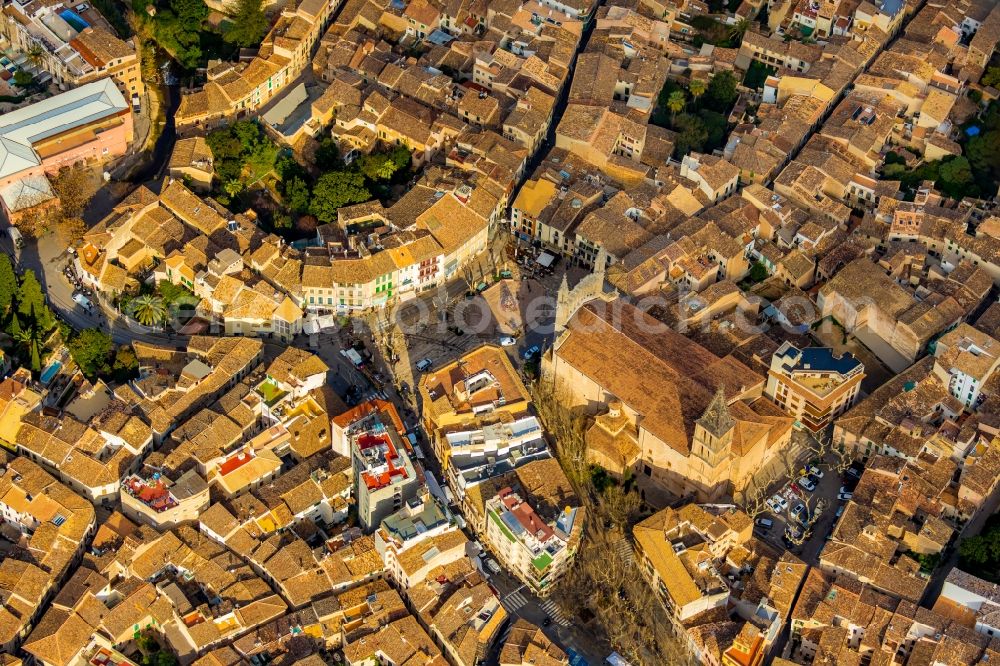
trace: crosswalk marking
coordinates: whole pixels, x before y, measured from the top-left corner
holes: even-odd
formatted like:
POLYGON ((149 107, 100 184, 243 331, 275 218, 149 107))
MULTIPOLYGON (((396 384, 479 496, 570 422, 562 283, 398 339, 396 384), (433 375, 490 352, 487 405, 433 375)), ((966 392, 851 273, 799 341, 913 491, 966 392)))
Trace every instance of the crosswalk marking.
POLYGON ((507 608, 508 612, 514 612, 528 603, 528 599, 518 591, 514 591, 506 596, 503 601, 503 605, 507 608))
POLYGON ((563 614, 557 603, 553 599, 549 599, 541 604, 541 608, 548 616, 552 618, 555 623, 566 628, 570 624, 563 614))
POLYGON ((626 538, 621 538, 615 545, 615 551, 625 564, 630 565, 634 563, 634 557, 632 545, 626 538))

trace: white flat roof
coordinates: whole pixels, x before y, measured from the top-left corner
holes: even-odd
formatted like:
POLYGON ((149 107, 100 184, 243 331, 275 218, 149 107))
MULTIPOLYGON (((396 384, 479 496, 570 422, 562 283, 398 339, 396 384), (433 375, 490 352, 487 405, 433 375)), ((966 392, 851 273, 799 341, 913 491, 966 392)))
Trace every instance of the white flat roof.
POLYGON ((131 109, 111 78, 93 82, 34 104, 0 115, 0 177, 5 177, 40 164, 42 160, 32 148, 33 143, 68 130, 131 109))

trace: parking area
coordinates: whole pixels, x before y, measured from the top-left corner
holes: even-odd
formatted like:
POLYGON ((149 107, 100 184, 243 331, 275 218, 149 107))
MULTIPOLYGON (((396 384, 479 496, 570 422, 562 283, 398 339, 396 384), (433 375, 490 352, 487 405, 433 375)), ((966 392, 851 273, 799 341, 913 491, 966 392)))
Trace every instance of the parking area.
POLYGON ((513 258, 512 243, 508 243, 504 260, 498 262, 499 272, 466 287, 462 284, 452 285, 401 304, 384 324, 377 325, 379 344, 391 351, 393 370, 397 378, 412 387, 423 372, 448 364, 483 343, 497 344, 505 347, 514 365, 519 368, 551 344, 557 293, 565 271, 572 286, 589 272, 585 269, 564 266, 561 260, 554 261, 552 270, 541 270, 532 265, 535 255, 515 253, 523 262, 513 258))
POLYGON ((851 496, 842 494, 852 492, 860 476, 859 469, 839 474, 835 468, 823 461, 814 461, 801 470, 798 478, 783 485, 767 499, 767 510, 756 518, 754 534, 782 550, 789 550, 811 565, 817 564, 819 554, 840 515, 841 510, 851 496))

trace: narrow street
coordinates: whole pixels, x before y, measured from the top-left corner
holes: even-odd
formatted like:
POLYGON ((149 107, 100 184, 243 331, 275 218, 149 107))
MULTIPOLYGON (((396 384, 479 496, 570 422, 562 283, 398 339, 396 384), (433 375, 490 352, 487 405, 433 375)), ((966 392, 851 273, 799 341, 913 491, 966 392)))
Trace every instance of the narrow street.
POLYGON ((175 112, 179 106, 181 96, 179 86, 175 85, 161 86, 166 93, 165 123, 158 137, 147 163, 142 167, 132 172, 129 177, 129 182, 136 184, 141 184, 162 175, 167 164, 174 145, 176 141, 176 129, 174 119, 175 112))
MULTIPOLYGON (((72 258, 56 234, 48 233, 36 241, 27 243, 17 256, 19 270, 33 270, 47 296, 51 308, 64 321, 77 330, 97 328, 108 332, 116 344, 127 344, 136 341, 172 346, 183 344, 186 336, 174 333, 161 333, 150 331, 139 325, 124 318, 100 301, 96 303, 91 313, 73 300, 74 288, 61 272, 72 258)), ((5 235, 2 242, 2 248, 14 257, 13 248, 5 235)))
MULTIPOLYGON (((965 538, 978 535, 987 521, 1000 507, 1000 495, 995 494, 989 501, 963 529, 949 548, 945 550, 946 557, 938 566, 931 578, 925 590, 920 604, 928 608, 933 606, 942 589, 946 578, 953 568, 957 566, 959 557, 959 543, 965 538)), ((975 575, 976 571, 971 572, 975 575)))

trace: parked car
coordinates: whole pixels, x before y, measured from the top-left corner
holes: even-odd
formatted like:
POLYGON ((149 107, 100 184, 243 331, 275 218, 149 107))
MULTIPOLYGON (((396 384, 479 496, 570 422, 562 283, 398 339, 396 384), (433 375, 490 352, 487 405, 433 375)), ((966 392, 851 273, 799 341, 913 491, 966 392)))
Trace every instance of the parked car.
POLYGON ((848 485, 844 485, 839 489, 838 493, 841 494, 852 494, 853 492, 853 487, 848 485))
POLYGON ((799 502, 791 511, 791 516, 797 521, 803 524, 808 524, 809 520, 809 511, 805 504, 799 502))
POLYGON ((798 486, 804 489, 809 492, 815 491, 816 484, 806 477, 800 477, 797 481, 798 486))
POLYGON ((860 479, 862 474, 862 470, 854 466, 850 466, 845 472, 845 476, 856 479, 860 479))
POLYGON ((806 467, 807 473, 820 479, 823 478, 824 474, 816 465, 811 464, 806 467))
POLYGON ((504 347, 515 346, 517 342, 515 338, 510 336, 499 336, 499 344, 504 347))
POLYGON ((432 367, 433 361, 429 358, 424 358, 416 362, 416 369, 421 372, 425 372, 432 367))
POLYGON ((852 499, 853 495, 853 493, 847 492, 845 493, 839 493, 838 496, 838 500, 843 501, 847 501, 852 499))
POLYGON ((806 475, 807 477, 813 484, 818 486, 819 482, 820 482, 820 478, 810 473, 806 475))
POLYGON ((788 501, 778 493, 767 500, 767 505, 774 513, 779 514, 784 512, 788 506, 788 501))
POLYGON ((803 492, 797 484, 798 483, 792 482, 789 487, 792 492, 799 496, 802 496, 803 492))
POLYGON ((540 348, 536 345, 531 346, 531 347, 524 351, 523 355, 523 359, 526 361, 530 360, 540 353, 540 348))
POLYGON ((846 506, 843 505, 839 506, 835 515, 835 518, 839 518, 843 514, 845 507, 846 506))
POLYGON ((773 526, 773 520, 768 518, 758 518, 755 522, 757 526, 764 530, 770 530, 773 526))
POLYGON ((88 310, 91 309, 92 305, 91 301, 82 293, 76 292, 72 297, 74 301, 82 307, 88 310))
POLYGON ((498 574, 501 573, 501 568, 493 559, 487 558, 485 562, 486 567, 494 574, 498 574))

